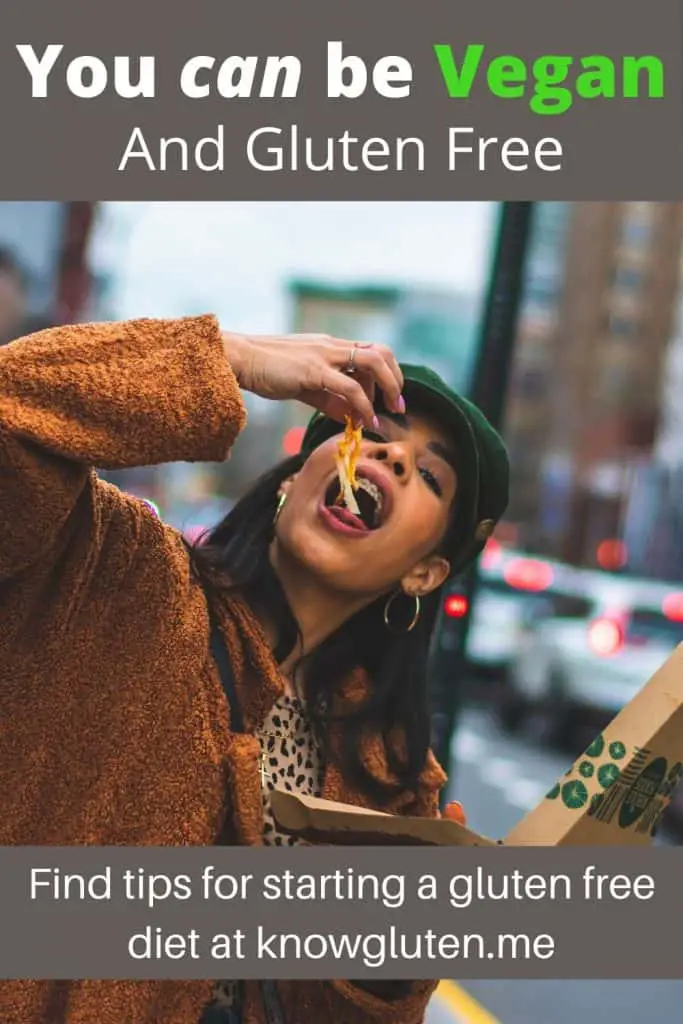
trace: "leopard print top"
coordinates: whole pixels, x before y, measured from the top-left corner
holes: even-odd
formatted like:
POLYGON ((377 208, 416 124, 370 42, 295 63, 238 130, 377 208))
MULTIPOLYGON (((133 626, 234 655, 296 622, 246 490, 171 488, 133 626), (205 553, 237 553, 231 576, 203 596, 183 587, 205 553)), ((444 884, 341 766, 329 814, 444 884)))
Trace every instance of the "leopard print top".
POLYGON ((271 813, 269 795, 272 790, 277 789, 318 797, 322 794, 322 761, 306 714, 305 705, 299 699, 284 695, 274 706, 259 732, 261 748, 266 757, 265 769, 268 773, 263 790, 264 804, 264 844, 274 846, 289 846, 298 844, 296 837, 279 834, 271 813))
MULTIPOLYGON (((263 787, 264 846, 292 846, 299 842, 298 838, 279 833, 270 808, 270 793, 276 789, 317 797, 321 796, 324 766, 303 702, 284 694, 274 705, 258 733, 266 774, 263 787)), ((232 1019, 231 1014, 239 1005, 240 983, 235 981, 218 982, 214 989, 212 1001, 200 1023, 227 1024, 232 1019)))

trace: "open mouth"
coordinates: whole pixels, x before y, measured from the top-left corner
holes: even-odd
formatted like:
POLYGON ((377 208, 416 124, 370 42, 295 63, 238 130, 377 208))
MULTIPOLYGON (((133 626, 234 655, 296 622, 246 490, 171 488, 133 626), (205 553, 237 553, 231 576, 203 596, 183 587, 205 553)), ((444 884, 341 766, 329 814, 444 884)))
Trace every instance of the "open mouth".
POLYGON ((369 532, 377 529, 382 525, 386 517, 388 503, 386 495, 376 482, 367 478, 360 471, 357 475, 358 488, 354 494, 359 510, 359 516, 352 513, 345 505, 340 487, 339 481, 336 477, 328 487, 325 493, 324 503, 329 512, 336 516, 340 521, 351 527, 365 532, 369 532))

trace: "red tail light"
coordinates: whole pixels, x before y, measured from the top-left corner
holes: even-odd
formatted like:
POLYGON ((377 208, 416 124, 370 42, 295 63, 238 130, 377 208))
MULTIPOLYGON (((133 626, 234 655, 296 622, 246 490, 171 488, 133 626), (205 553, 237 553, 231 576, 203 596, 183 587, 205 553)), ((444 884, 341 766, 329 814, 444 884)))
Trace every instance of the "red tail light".
POLYGON ((553 571, 551 566, 544 562, 531 559, 516 559, 507 566, 504 573, 505 582, 515 589, 533 592, 540 592, 547 589, 553 581, 553 571))
POLYGON ((624 640, 623 631, 619 623, 609 618, 601 618, 592 622, 588 630, 588 644, 594 654, 604 657, 614 656, 622 647, 624 640))
POLYGON ((485 547, 481 557, 481 566, 486 569, 491 569, 500 563, 502 555, 502 548, 500 543, 493 538, 490 538, 485 547))
POLYGON ((677 622, 683 622, 683 594, 671 594, 666 597, 662 603, 662 612, 670 621, 677 622))
POLYGON ((462 618, 467 614, 468 608, 468 599, 463 595, 449 595, 444 602, 444 612, 447 617, 454 618, 462 618))
POLYGON ((282 441, 282 449, 285 455, 292 456, 299 454, 305 432, 305 427, 296 426, 287 430, 282 441))

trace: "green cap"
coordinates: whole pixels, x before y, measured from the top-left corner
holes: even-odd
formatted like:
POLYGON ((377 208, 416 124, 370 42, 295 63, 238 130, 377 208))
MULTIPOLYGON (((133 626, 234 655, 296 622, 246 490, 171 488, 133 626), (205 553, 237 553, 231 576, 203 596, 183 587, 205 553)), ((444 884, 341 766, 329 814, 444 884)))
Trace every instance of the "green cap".
MULTIPOLYGON (((456 500, 457 522, 462 525, 462 534, 455 537, 455 548, 451 555, 451 576, 462 572, 481 552, 507 507, 509 495, 509 460, 502 438, 474 404, 448 387, 441 377, 427 367, 401 363, 405 383, 403 391, 409 415, 412 399, 421 410, 431 414, 454 440, 460 466, 456 500)), ((315 413, 309 423, 302 442, 302 455, 307 456, 322 443, 340 432, 341 425, 320 413, 315 413)))

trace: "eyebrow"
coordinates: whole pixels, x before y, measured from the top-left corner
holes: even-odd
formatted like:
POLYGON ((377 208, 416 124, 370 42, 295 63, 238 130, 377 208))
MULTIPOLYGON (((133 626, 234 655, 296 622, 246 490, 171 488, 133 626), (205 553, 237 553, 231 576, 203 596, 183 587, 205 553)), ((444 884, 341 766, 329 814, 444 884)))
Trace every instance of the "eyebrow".
POLYGON ((458 461, 455 452, 451 449, 437 442, 432 442, 427 445, 427 449, 447 463, 457 476, 458 470, 458 461))
MULTIPOLYGON (((427 444, 427 450, 434 454, 446 462, 457 476, 458 470, 458 462, 457 457, 454 451, 441 443, 435 441, 427 444)), ((401 414, 388 412, 384 411, 381 415, 386 419, 394 423, 402 429, 408 430, 410 425, 407 416, 401 414)))

